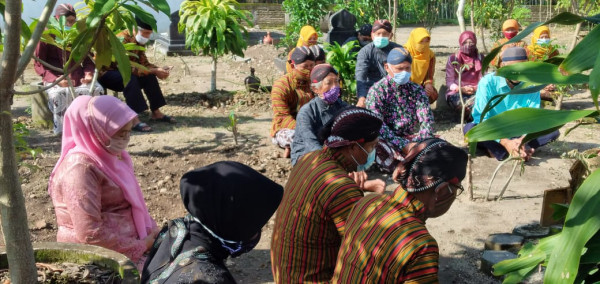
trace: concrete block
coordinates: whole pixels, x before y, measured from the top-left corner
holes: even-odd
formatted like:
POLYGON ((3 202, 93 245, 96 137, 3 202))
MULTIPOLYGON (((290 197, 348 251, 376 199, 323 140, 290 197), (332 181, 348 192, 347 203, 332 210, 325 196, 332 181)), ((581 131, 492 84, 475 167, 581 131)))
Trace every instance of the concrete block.
POLYGON ((488 250, 500 251, 503 250, 516 250, 520 249, 523 244, 524 240, 523 236, 516 235, 512 234, 502 233, 500 234, 493 234, 488 237, 485 242, 485 249, 488 250))
POLYGON ((549 235, 551 230, 547 227, 542 227, 538 224, 537 223, 533 223, 531 224, 530 224, 518 226, 514 228, 512 233, 517 235, 522 236, 527 239, 536 239, 545 237, 549 235))
POLYGON ((504 260, 517 258, 517 255, 507 251, 501 251, 485 250, 481 258, 481 263, 480 270, 487 275, 495 277, 492 273, 492 266, 504 260))

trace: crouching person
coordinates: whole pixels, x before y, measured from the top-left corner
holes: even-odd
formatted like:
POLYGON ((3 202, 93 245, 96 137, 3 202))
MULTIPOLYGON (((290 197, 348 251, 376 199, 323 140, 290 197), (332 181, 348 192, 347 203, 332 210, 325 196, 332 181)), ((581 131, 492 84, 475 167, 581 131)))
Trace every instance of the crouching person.
POLYGON ((183 218, 171 220, 161 231, 149 254, 143 270, 142 283, 236 283, 224 263, 227 257, 236 257, 253 249, 259 242, 261 235, 261 229, 277 209, 283 194, 282 187, 249 167, 236 162, 219 162, 214 164, 188 172, 181 179, 180 189, 183 202, 189 214, 183 218))
POLYGON ((429 233, 424 222, 429 218, 436 218, 446 213, 456 198, 462 191, 461 183, 466 173, 467 154, 462 150, 441 139, 431 138, 414 145, 409 151, 394 176, 401 184, 392 195, 370 195, 356 203, 346 221, 346 231, 340 247, 332 283, 438 283, 438 266, 439 252, 437 242, 429 233))

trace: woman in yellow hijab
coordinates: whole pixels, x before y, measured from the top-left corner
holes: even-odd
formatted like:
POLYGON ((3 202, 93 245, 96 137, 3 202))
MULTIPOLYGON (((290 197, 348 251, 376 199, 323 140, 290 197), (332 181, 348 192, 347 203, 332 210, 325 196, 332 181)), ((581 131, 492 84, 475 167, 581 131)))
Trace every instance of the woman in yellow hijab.
MULTIPOLYGON (((502 30, 504 37, 499 40, 495 43, 493 49, 507 42, 518 34, 520 28, 520 24, 516 20, 512 19, 508 19, 503 23, 502 30)), ((501 58, 502 54, 507 48, 512 47, 520 47, 527 48, 527 44, 523 41, 519 41, 514 43, 508 44, 503 46, 497 56, 492 60, 491 65, 499 69, 501 62, 501 58)))
POLYGON ((433 78, 435 67, 435 56, 429 47, 431 37, 428 31, 424 28, 417 28, 411 31, 410 35, 405 47, 409 52, 412 58, 411 73, 410 81, 411 81, 424 87, 429 98, 430 104, 437 100, 438 93, 433 84, 433 78))
POLYGON ((557 49, 554 46, 550 45, 551 40, 549 27, 545 26, 540 26, 534 30, 531 40, 531 45, 528 46, 531 61, 540 61, 548 59, 558 55, 559 53, 557 49))
MULTIPOLYGON (((308 25, 301 27, 300 35, 296 47, 299 47, 304 46, 309 47, 317 44, 318 36, 317 32, 314 27, 308 25)), ((286 64, 286 71, 287 73, 291 72, 292 68, 290 64, 289 63, 290 57, 293 52, 295 48, 291 49, 288 55, 288 61, 286 64)))

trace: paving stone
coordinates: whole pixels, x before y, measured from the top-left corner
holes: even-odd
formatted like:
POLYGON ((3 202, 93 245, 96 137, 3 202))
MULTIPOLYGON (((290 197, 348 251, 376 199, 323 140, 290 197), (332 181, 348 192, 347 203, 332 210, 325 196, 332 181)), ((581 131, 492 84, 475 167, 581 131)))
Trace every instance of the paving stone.
POLYGON ((491 234, 485 242, 485 249, 488 250, 500 251, 503 250, 516 250, 520 249, 523 244, 524 240, 523 236, 505 233, 501 233, 499 234, 491 234))
POLYGON ((522 236, 527 239, 533 239, 542 238, 549 235, 551 230, 547 227, 542 227, 538 224, 536 223, 532 223, 534 224, 530 224, 518 226, 514 228, 512 233, 518 235, 522 236))
POLYGON ((495 277, 492 273, 492 267, 501 261, 509 259, 517 258, 517 255, 507 251, 503 251, 485 250, 481 258, 481 263, 480 270, 487 275, 495 277))

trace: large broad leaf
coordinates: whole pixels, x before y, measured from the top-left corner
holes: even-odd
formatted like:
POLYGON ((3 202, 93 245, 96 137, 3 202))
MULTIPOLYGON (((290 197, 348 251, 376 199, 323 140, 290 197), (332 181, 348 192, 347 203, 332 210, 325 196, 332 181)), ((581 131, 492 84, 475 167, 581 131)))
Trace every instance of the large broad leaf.
POLYGON ((559 246, 554 247, 549 261, 544 279, 544 283, 573 283, 577 275, 580 259, 585 245, 600 229, 600 216, 598 213, 600 206, 600 168, 591 174, 578 189, 575 194, 568 211, 563 229, 560 235, 559 246))
MULTIPOLYGON (((596 58, 596 59, 594 67, 589 77, 590 78, 589 82, 589 86, 592 97, 592 98, 597 109, 599 109, 598 101, 598 97, 600 92, 600 49, 596 58)), ((600 37, 598 40, 600 41, 600 37)))
POLYGON ((540 239, 538 244, 534 246, 530 243, 525 244, 518 254, 519 257, 515 259, 511 259, 502 261, 493 266, 493 274, 497 276, 506 275, 503 283, 519 283, 535 270, 540 263, 545 262, 552 251, 558 244, 560 234, 540 239))
POLYGON ((593 67, 595 63, 598 53, 600 49, 600 25, 597 25, 582 41, 578 43, 565 59, 560 66, 562 69, 570 74, 577 73, 587 70, 593 67))
POLYGON ((149 1, 152 5, 153 6, 168 16, 170 16, 171 12, 170 11, 170 7, 166 0, 149 0, 148 3, 149 1))
POLYGON ((122 6, 130 11, 136 16, 142 20, 145 23, 149 24, 152 28, 153 31, 157 31, 157 26, 155 18, 151 14, 144 10, 140 7, 136 5, 123 4, 122 6))
POLYGON ((516 137, 529 133, 540 132, 552 128, 563 125, 569 122, 588 116, 597 116, 598 112, 591 110, 570 111, 564 110, 559 111, 533 108, 520 108, 507 111, 492 117, 473 127, 466 135, 468 142, 479 142, 505 138, 516 137))
POLYGON ((97 70, 101 70, 103 66, 109 67, 112 61, 112 51, 109 38, 107 34, 112 32, 105 26, 99 33, 94 45, 94 49, 96 54, 96 58, 95 63, 97 70))
POLYGON ((558 70, 558 66, 553 64, 542 62, 523 62, 502 67, 495 73, 498 75, 513 80, 541 84, 581 84, 586 83, 590 80, 589 76, 577 73, 572 75, 565 76, 558 70))
POLYGON ((127 85, 130 80, 131 76, 131 66, 127 52, 124 47, 122 42, 114 35, 111 31, 108 35, 111 48, 114 57, 117 63, 118 69, 122 76, 123 80, 123 85, 127 85))

